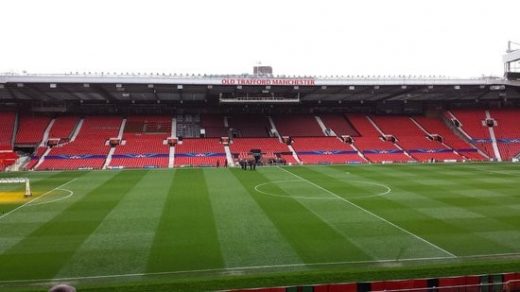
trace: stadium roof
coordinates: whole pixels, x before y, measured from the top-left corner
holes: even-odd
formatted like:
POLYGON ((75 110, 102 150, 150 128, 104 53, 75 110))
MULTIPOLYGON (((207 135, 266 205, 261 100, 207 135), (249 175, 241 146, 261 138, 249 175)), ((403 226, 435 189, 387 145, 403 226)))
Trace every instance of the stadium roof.
POLYGON ((405 76, 390 77, 336 76, 323 77, 307 76, 277 76, 273 75, 263 76, 246 74, 238 75, 213 75, 129 74, 125 75, 107 74, 5 74, 0 76, 0 102, 74 103, 171 103, 220 101, 255 102, 265 101, 270 102, 296 101, 305 103, 335 101, 346 102, 417 101, 488 100, 520 99, 520 82, 494 77, 487 77, 472 79, 442 78, 430 76, 425 77, 405 76))

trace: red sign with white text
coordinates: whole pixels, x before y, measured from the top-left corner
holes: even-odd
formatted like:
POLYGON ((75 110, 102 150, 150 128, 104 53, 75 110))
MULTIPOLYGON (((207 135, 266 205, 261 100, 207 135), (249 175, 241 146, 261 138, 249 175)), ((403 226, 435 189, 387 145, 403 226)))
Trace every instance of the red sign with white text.
POLYGON ((242 85, 265 86, 269 85, 278 86, 315 86, 315 80, 311 78, 307 79, 300 79, 278 78, 280 79, 274 78, 270 79, 262 78, 228 78, 220 80, 222 85, 242 85))

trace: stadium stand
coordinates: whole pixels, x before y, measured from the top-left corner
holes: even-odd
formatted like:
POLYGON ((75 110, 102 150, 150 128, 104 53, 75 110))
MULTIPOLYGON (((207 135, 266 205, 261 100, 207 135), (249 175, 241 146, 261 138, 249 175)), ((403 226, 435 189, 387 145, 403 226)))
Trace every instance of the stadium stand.
POLYGON ((453 133, 442 120, 438 118, 419 116, 414 116, 413 119, 425 130, 431 135, 437 135, 441 136, 443 143, 452 149, 456 151, 461 155, 466 158, 472 160, 483 160, 485 159, 474 147, 464 140, 453 133))
POLYGON ((228 118, 228 123, 234 137, 268 137, 270 132, 270 127, 268 119, 262 115, 233 115, 228 118))
POLYGON ((300 136, 324 136, 324 134, 318 123, 313 115, 309 114, 307 115, 294 115, 274 116, 273 119, 275 123, 277 129, 281 136, 289 136, 293 137, 300 136))
POLYGON ((358 155, 358 152, 349 145, 340 141, 337 137, 295 137, 292 145, 301 161, 305 164, 340 163, 361 163, 366 161, 358 155))
POLYGON ((46 147, 38 147, 38 149, 37 147, 33 156, 32 156, 30 161, 25 167, 25 169, 29 170, 34 168, 40 159, 48 148, 46 147))
POLYGON ((215 138, 200 138, 198 139, 184 139, 175 146, 175 166, 215 166, 218 159, 222 165, 226 158, 224 148, 219 139, 215 138))
POLYGON ((292 155, 287 145, 282 143, 276 138, 235 138, 230 145, 230 151, 238 158, 245 158, 249 156, 252 149, 260 149, 263 154, 263 159, 266 160, 280 158, 291 164, 296 164, 297 162, 292 155))
POLYGON ((117 136, 121 123, 122 119, 118 117, 108 117, 90 117, 86 118, 75 141, 53 147, 49 154, 45 158, 42 164, 38 168, 39 170, 56 169, 71 169, 86 168, 101 169, 105 160, 110 148, 107 144, 108 139, 117 136))
POLYGON ((0 115, 0 150, 13 150, 13 135, 16 118, 16 113, 12 112, 2 112, 0 115))
POLYGON ((320 114, 320 118, 321 118, 326 127, 332 129, 338 136, 345 135, 356 137, 360 134, 355 130, 347 119, 343 115, 337 114, 320 114))
POLYGON ((403 151, 397 147, 391 141, 384 141, 381 139, 381 135, 374 126, 373 126, 365 115, 358 115, 354 114, 347 117, 356 131, 361 135, 354 139, 354 146, 371 162, 381 162, 390 161, 403 162, 413 160, 412 158, 405 155, 403 151))
MULTIPOLYGON (((360 114, 343 115, 333 114, 321 114, 320 118, 326 128, 332 129, 337 136, 352 136, 352 144, 346 143, 335 137, 326 137, 313 114, 274 116, 275 125, 281 133, 292 137, 292 146, 300 161, 305 164, 406 162, 415 160, 423 162, 432 160, 480 160, 487 159, 476 150, 481 150, 490 157, 494 157, 489 130, 483 123, 486 117, 484 110, 457 110, 453 113, 448 112, 444 115, 449 118, 451 114, 461 122, 461 127, 470 138, 472 143, 467 142, 446 125, 440 118, 420 116, 367 116, 360 114), (381 139, 382 133, 397 138, 395 143, 381 139), (427 137, 437 137, 432 140, 427 137)), ((78 116, 57 117, 50 131, 49 138, 60 138, 60 144, 54 147, 39 166, 38 170, 53 169, 102 168, 110 149, 107 143, 109 138, 117 137, 122 118, 116 117, 89 117, 85 119, 75 142, 70 140, 80 121, 78 116)), ((194 125, 190 133, 196 135, 197 129, 207 129, 206 135, 214 136, 231 135, 230 151, 235 159, 250 157, 250 149, 262 149, 264 161, 281 161, 293 164, 298 163, 288 146, 275 138, 268 138, 270 126, 268 118, 262 115, 231 115, 226 118, 222 115, 181 115, 182 123, 194 125)), ((171 149, 164 141, 171 135, 172 121, 170 116, 130 116, 127 120, 123 135, 123 143, 115 147, 108 167, 143 168, 152 167, 167 168, 171 149)), ((175 146, 175 166, 215 166, 218 159, 221 165, 226 158, 224 148, 219 139, 194 139, 181 137, 182 142, 175 146)), ((498 149, 504 160, 510 160, 520 153, 520 141, 518 129, 512 125, 518 125, 518 110, 490 110, 491 117, 497 122, 494 128, 498 149)), ((45 116, 20 115, 15 137, 16 145, 35 145, 41 142, 45 130, 51 119, 45 116)), ((16 123, 16 113, 3 113, 0 117, 8 127, 2 127, 3 150, 10 151, 9 140, 16 123)), ((34 169, 47 147, 36 148, 32 158, 25 168, 34 169)), ((4 159, 2 169, 6 167, 4 159)))
POLYGON ((520 153, 520 126, 520 111, 513 109, 508 109, 504 110, 490 110, 490 115, 496 122, 495 128, 493 128, 502 160, 510 160, 520 153))
POLYGON ((18 128, 16 136, 15 144, 22 145, 37 145, 42 141, 44 132, 49 124, 51 118, 44 116, 37 116, 21 115, 19 118, 18 128))
POLYGON ((200 120, 200 115, 182 114, 178 114, 176 117, 176 133, 177 137, 195 138, 200 137, 200 127, 201 129, 200 120))
POLYGON ((62 142, 67 142, 70 138, 80 119, 78 116, 62 116, 56 118, 54 123, 51 129, 49 134, 49 138, 58 138, 62 142))
POLYGON ((461 129, 470 136, 472 143, 487 155, 492 158, 496 158, 496 157, 492 148, 491 139, 488 128, 484 122, 486 119, 485 110, 463 109, 465 110, 460 110, 450 111, 453 115, 461 124, 461 129))
POLYGON ((12 151, 3 150, 1 151, 0 152, 0 171, 2 171, 4 170, 15 162, 18 158, 17 154, 12 151))
POLYGON ((110 161, 109 167, 140 168, 164 168, 168 167, 169 147, 165 142, 171 133, 171 118, 166 116, 133 116, 128 118, 125 127, 124 132, 122 137, 124 142, 117 146, 110 161))
POLYGON ((397 144, 399 145, 414 158, 419 161, 424 162, 432 160, 440 161, 447 160, 461 160, 462 158, 445 145, 439 142, 428 139, 427 134, 423 131, 407 116, 372 116, 371 118, 384 133, 394 136, 397 140, 397 144))
POLYGON ((220 138, 228 135, 228 133, 227 129, 224 124, 224 116, 220 115, 211 115, 207 114, 201 116, 201 129, 203 129, 205 133, 205 137, 220 138))

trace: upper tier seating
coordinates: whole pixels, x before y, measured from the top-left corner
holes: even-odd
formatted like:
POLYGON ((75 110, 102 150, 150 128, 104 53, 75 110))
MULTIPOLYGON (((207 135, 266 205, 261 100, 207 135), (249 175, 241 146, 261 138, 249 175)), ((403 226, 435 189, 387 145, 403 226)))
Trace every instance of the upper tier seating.
POLYGON ((126 133, 166 133, 169 137, 171 134, 172 118, 167 116, 131 116, 127 118, 127 119, 124 131, 126 133))
POLYGON ((348 118, 352 125, 361 136, 354 138, 354 145, 368 160, 372 162, 395 161, 409 161, 413 159, 405 155, 402 150, 395 146, 392 142, 384 141, 380 139, 381 134, 377 130, 369 121, 365 115, 349 115, 348 118))
POLYGON ((50 152, 38 169, 73 169, 79 167, 84 167, 101 168, 111 147, 105 144, 111 137, 117 137, 122 119, 118 117, 87 117, 84 121, 76 140, 70 143, 54 147, 50 152), (97 157, 92 157, 94 155, 97 157))
POLYGON ((200 137, 200 115, 182 114, 177 114, 176 117, 176 136, 179 137, 192 138, 196 138, 200 137))
POLYGON ((270 127, 268 119, 262 115, 233 115, 228 118, 229 127, 233 129, 238 133, 238 137, 268 137, 270 127))
POLYGON ((491 117, 496 120, 497 125, 493 129, 498 142, 498 146, 502 160, 510 160, 520 153, 520 110, 516 109, 504 109, 502 110, 490 110, 491 117))
POLYGON ((399 145, 413 157, 419 161, 427 161, 431 159, 440 160, 444 160, 448 159, 453 160, 459 160, 463 158, 452 151, 453 150, 439 142, 428 139, 426 133, 422 130, 407 116, 375 116, 371 118, 385 134, 390 134, 397 138, 397 144, 399 145))
POLYGON ((76 137, 75 141, 62 146, 54 147, 49 155, 55 155, 64 154, 68 155, 87 154, 107 154, 110 148, 106 143, 110 138, 117 137, 122 119, 118 117, 87 117, 84 121, 78 136, 76 137))
MULTIPOLYGON (((484 110, 475 110, 472 109, 468 110, 456 110, 451 112, 457 119, 461 124, 461 129, 467 134, 474 140, 484 139, 490 141, 491 139, 489 132, 489 128, 482 123, 486 120, 486 115, 484 110)), ((490 157, 492 158, 496 158, 490 142, 474 142, 473 144, 490 157)))
POLYGON ((355 130, 347 119, 343 115, 337 114, 324 114, 319 116, 322 120, 326 127, 332 129, 338 136, 344 135, 348 135, 354 137, 359 136, 359 133, 355 130))
POLYGON ((443 139, 443 143, 455 150, 468 159, 475 160, 482 160, 486 158, 477 152, 472 150, 473 147, 453 133, 443 121, 437 118, 426 117, 422 116, 415 116, 414 119, 416 121, 430 134, 435 134, 440 135, 443 139))
POLYGON ((457 110, 452 112, 457 119, 461 124, 462 129, 469 135, 474 139, 490 139, 488 126, 483 125, 483 121, 486 119, 485 110, 457 110))
POLYGON ((221 115, 212 115, 206 114, 208 115, 202 115, 201 118, 201 129, 204 129, 206 137, 210 138, 211 137, 217 138, 223 137, 228 135, 227 129, 224 125, 224 117, 221 115))
POLYGON ((79 122, 80 118, 76 116, 64 116, 60 117, 57 117, 54 122, 53 126, 52 126, 49 134, 49 138, 59 138, 67 141, 72 135, 74 130, 79 122))
POLYGON ((496 138, 520 138, 520 110, 510 109, 506 109, 504 110, 491 110, 490 113, 491 117, 496 120, 497 124, 494 128, 496 138))
POLYGON ((39 116, 28 116, 22 115, 19 119, 18 129, 17 131, 15 144, 19 144, 30 145, 34 145, 38 144, 42 141, 44 133, 51 119, 49 117, 39 116))
POLYGON ((307 115, 297 115, 275 116, 273 118, 277 129, 280 135, 285 136, 324 136, 323 132, 315 118, 314 115, 309 114, 307 115))
POLYGON ((15 112, 0 112, 0 150, 12 150, 13 135, 16 116, 15 112))

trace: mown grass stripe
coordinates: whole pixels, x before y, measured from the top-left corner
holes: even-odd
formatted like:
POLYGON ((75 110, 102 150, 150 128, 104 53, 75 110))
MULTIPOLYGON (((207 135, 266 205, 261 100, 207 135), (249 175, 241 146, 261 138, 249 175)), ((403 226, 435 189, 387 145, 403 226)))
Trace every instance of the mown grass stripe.
POLYGON ((94 231, 111 209, 117 205, 121 199, 139 180, 144 175, 140 172, 121 172, 96 188, 80 200, 75 202, 51 220, 47 222, 24 239, 0 256, 0 280, 47 278, 54 277, 61 268, 70 258, 87 237, 94 231))
POLYGON ((229 170, 205 169, 204 173, 208 186, 212 208, 215 216, 219 239, 226 267, 261 266, 303 262, 289 244, 279 232, 264 212, 255 202, 241 183, 229 170))
POLYGON ((208 188, 201 169, 183 169, 174 172, 172 184, 162 212, 160 223, 157 229, 148 260, 146 271, 153 272, 213 268, 224 268, 224 263, 221 252, 214 218, 209 199, 208 188))
MULTIPOLYGON (((493 223, 483 215, 472 211, 471 205, 475 203, 470 199, 464 198, 462 204, 456 205, 452 204, 453 200, 460 196, 446 188, 433 184, 425 183, 423 178, 426 174, 416 171, 417 166, 409 167, 401 166, 386 172, 377 172, 377 178, 384 183, 391 184, 392 188, 397 195, 388 196, 381 198, 376 198, 370 201, 356 201, 360 205, 370 208, 415 233, 427 238, 431 241, 438 243, 459 255, 467 255, 493 253, 497 251, 512 252, 516 250, 495 240, 480 235, 475 229, 483 228, 483 221, 487 225, 491 224, 498 230, 502 230, 507 224, 493 223), (416 175, 405 181, 397 178, 416 175), (468 250, 468 244, 478 243, 468 250), (447 200, 438 199, 447 196, 447 200)), ((373 169, 369 168, 357 169, 356 175, 362 175, 366 172, 372 179, 373 169)), ((442 173, 442 168, 436 168, 433 172, 442 173)), ((447 175, 443 178, 449 182, 451 176, 447 175)), ((485 187, 480 184, 477 188, 485 187)), ((469 184, 466 188, 472 188, 469 184)), ((431 173, 432 177, 437 174, 431 173)))
MULTIPOLYGON (((243 171, 239 169, 233 169, 232 172, 246 189, 285 238, 291 245, 305 263, 312 263, 328 261, 332 258, 339 260, 370 260, 373 258, 361 250, 321 218, 294 199, 269 197, 257 192, 254 186, 271 181, 261 173, 270 169, 255 171, 243 171)), ((291 196, 279 188, 275 188, 278 193, 282 193, 289 197, 291 196)))
MULTIPOLYGON (((309 169, 300 168, 296 168, 292 171, 282 168, 278 168, 292 174, 296 177, 300 178, 304 181, 306 181, 310 183, 342 201, 365 212, 370 215, 380 220, 397 229, 403 233, 408 235, 440 251, 446 255, 453 257, 456 257, 456 255, 440 246, 418 235, 387 219, 357 204, 334 193, 321 185, 319 185, 308 179, 297 174, 302 174, 305 170, 309 171, 309 169)), ((317 175, 315 174, 312 179, 315 180, 317 175)))
POLYGON ((170 188, 172 171, 147 171, 143 178, 126 195, 119 203, 105 218, 99 226, 77 250, 72 258, 61 270, 58 277, 93 276, 115 274, 140 273, 144 272, 157 227, 159 223, 161 213, 170 188))

